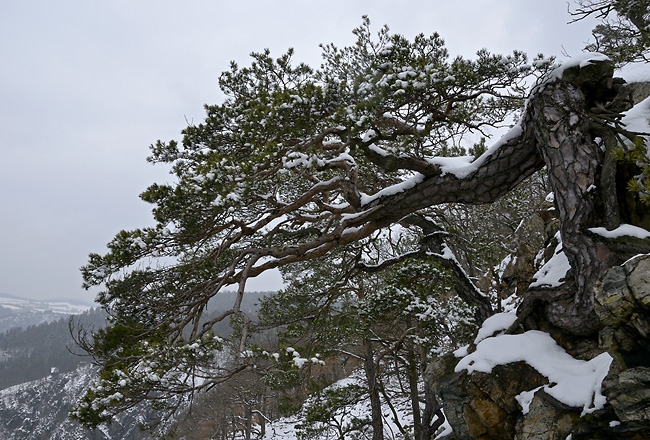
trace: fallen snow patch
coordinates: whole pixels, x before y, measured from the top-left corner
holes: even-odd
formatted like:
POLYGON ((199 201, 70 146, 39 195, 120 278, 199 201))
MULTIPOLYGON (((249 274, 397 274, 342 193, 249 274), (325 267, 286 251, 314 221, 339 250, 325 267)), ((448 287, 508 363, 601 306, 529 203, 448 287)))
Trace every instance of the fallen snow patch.
POLYGON ((569 262, 562 248, 562 245, 560 233, 558 232, 555 237, 559 242, 551 259, 542 266, 533 278, 534 280, 530 287, 539 287, 541 286, 556 287, 562 284, 562 281, 571 267, 569 262))
POLYGON ((578 66, 582 68, 595 63, 593 62, 606 61, 610 58, 603 54, 596 52, 585 52, 574 57, 564 62, 550 74, 550 80, 558 79, 562 77, 565 70, 569 68, 578 66))
POLYGON ((485 320, 476 337, 474 343, 477 344, 481 341, 491 336, 497 332, 508 329, 515 321, 517 317, 515 313, 498 313, 485 320))
POLYGON ((528 414, 529 410, 531 404, 535 394, 538 390, 542 388, 541 386, 529 391, 524 391, 515 397, 515 398, 522 408, 522 414, 528 414))
POLYGON ((394 195, 408 190, 414 187, 423 181, 424 181, 425 177, 423 174, 417 173, 414 176, 404 181, 394 185, 392 185, 379 191, 373 195, 361 194, 361 205, 363 206, 368 204, 373 201, 382 197, 394 195))
POLYGON ((439 165, 443 175, 447 174, 451 174, 460 179, 465 178, 478 169, 485 161, 510 140, 519 136, 524 132, 520 124, 517 124, 505 134, 494 144, 488 148, 488 150, 475 160, 472 156, 450 157, 435 157, 427 160, 430 164, 439 165))
POLYGON ((615 76, 621 77, 625 79, 628 83, 643 82, 650 81, 650 69, 648 69, 648 64, 645 62, 639 62, 637 63, 630 63, 615 71, 615 76))

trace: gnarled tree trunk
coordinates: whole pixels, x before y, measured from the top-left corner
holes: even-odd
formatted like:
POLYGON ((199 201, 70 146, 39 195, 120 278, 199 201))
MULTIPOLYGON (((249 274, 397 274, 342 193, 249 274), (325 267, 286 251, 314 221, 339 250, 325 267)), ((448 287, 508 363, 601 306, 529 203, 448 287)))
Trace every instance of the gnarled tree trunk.
MULTIPOLYGON (((604 243, 596 241, 587 231, 588 227, 604 226, 606 213, 616 211, 616 197, 610 197, 611 185, 602 174, 602 166, 605 153, 592 134, 593 123, 584 91, 575 83, 558 81, 539 93, 530 110, 534 114, 536 136, 539 140, 538 149, 546 164, 550 183, 554 191, 564 252, 570 262, 572 286, 565 290, 571 294, 566 298, 557 298, 546 306, 546 315, 551 323, 572 334, 589 334, 597 330, 600 324, 593 310, 593 290, 596 282, 605 269, 611 265, 612 253, 604 243)), ((607 81, 598 81, 602 88, 607 88, 607 81)), ((612 78, 605 70, 603 79, 612 78)))
POLYGON ((592 227, 605 227, 610 230, 620 226, 619 203, 616 190, 617 186, 616 164, 611 154, 615 128, 605 125, 594 112, 609 111, 612 115, 628 108, 627 101, 618 96, 622 81, 613 78, 613 67, 609 61, 593 61, 586 66, 569 68, 561 79, 548 85, 533 98, 529 107, 537 140, 537 148, 546 165, 550 183, 554 191, 563 249, 571 267, 564 284, 554 289, 537 289, 531 292, 530 298, 541 299, 545 302, 542 314, 552 325, 572 335, 594 335, 602 325, 594 311, 594 292, 599 279, 608 268, 624 261, 639 252, 636 247, 621 247, 589 231, 592 227))

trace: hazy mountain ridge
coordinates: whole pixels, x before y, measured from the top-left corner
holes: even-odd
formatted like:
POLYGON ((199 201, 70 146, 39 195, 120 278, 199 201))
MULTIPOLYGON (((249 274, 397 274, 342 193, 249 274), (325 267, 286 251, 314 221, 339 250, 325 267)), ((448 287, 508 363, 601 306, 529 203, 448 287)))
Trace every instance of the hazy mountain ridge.
MULTIPOLYGON (((62 373, 66 373, 75 369, 86 358, 72 355, 70 351, 77 352, 69 327, 69 315, 59 315, 57 320, 24 327, 14 327, 0 334, 0 389, 45 377, 55 368, 62 373)), ((91 309, 74 317, 75 322, 82 323, 84 327, 97 328, 104 325, 106 314, 100 309, 91 309)))
MULTIPOLYGON (((69 350, 76 352, 68 324, 70 316, 60 313, 55 321, 22 327, 14 327, 0 334, 0 440, 15 440, 50 439, 55 440, 84 439, 93 440, 116 439, 147 439, 152 437, 146 432, 141 431, 140 426, 154 421, 155 412, 144 405, 139 405, 120 415, 109 425, 100 425, 96 430, 90 430, 69 419, 68 414, 73 405, 81 398, 95 377, 97 369, 87 362, 88 358, 72 355, 69 350)), ((72 316, 75 322, 80 323, 86 328, 98 328, 104 324, 106 314, 100 309, 90 309, 81 314, 72 316)))
MULTIPOLYGON (((70 317, 87 329, 98 328, 104 324, 106 315, 103 310, 72 301, 34 301, 0 293, 0 440, 50 439, 57 440, 80 439, 96 440, 113 439, 147 439, 153 437, 139 428, 142 424, 154 422, 156 414, 148 405, 141 404, 123 413, 110 424, 103 424, 94 430, 85 429, 67 417, 70 409, 83 395, 95 376, 97 369, 88 363, 87 358, 75 356, 68 351, 78 352, 70 334, 68 322, 70 317), (16 324, 2 330, 2 320, 9 312, 16 324), (52 368, 56 368, 61 373, 49 374, 52 368), (75 313, 75 307, 82 312, 75 313)), ((236 292, 224 292, 220 297, 209 305, 207 315, 212 316, 232 306, 236 292)), ((259 299, 270 292, 252 292, 246 294, 241 308, 254 315, 259 299)), ((224 334, 230 333, 227 319, 217 329, 224 334)), ((175 421, 171 419, 162 428, 173 425, 175 421)))
POLYGON ((31 325, 37 325, 46 322, 51 322, 66 316, 83 313, 93 307, 93 303, 89 301, 84 301, 72 299, 39 300, 31 299, 3 293, 0 293, 0 333, 16 327, 25 328, 31 325))

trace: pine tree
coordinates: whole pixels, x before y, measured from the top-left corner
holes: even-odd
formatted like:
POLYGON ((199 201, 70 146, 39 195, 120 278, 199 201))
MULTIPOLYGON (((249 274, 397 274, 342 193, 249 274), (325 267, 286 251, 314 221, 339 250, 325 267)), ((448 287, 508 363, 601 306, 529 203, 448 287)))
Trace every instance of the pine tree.
MULTIPOLYGON (((429 300, 425 270, 454 278, 447 284, 465 303, 461 306, 449 300, 460 311, 472 306, 474 323, 479 324, 495 311, 495 301, 477 286, 476 279, 499 253, 484 239, 474 240, 460 224, 476 225, 473 212, 457 206, 495 203, 545 166, 556 203, 564 251, 572 269, 561 286, 531 288, 523 298, 518 323, 542 321, 571 336, 593 335, 601 328, 593 306, 593 291, 602 272, 649 245, 642 238, 626 248, 586 232, 592 226, 618 227, 624 202, 616 197, 617 175, 603 172, 615 139, 636 138, 615 124, 628 102, 616 98, 623 82, 613 79, 613 64, 601 55, 550 73, 551 61, 540 58, 530 64, 522 52, 505 57, 480 50, 474 59, 450 58, 439 35, 417 36, 412 42, 384 28, 374 37, 366 18, 352 47, 323 46, 323 65, 318 69, 291 62, 292 51, 274 60, 268 51, 254 54, 249 68, 234 65, 219 78, 227 99, 220 105, 207 106, 205 122, 185 128, 183 141, 153 144, 151 162, 170 164, 176 181, 169 185, 153 184, 141 197, 153 205, 155 227, 120 232, 108 245, 107 255, 91 254, 83 272, 85 287, 104 285, 97 299, 111 316, 111 326, 79 341, 102 368, 100 378, 74 410, 73 417, 92 427, 142 400, 160 401, 217 385, 241 372, 257 370, 261 350, 251 343, 255 320, 241 309, 247 280, 273 268, 282 268, 290 286, 267 306, 297 335, 305 334, 332 347, 356 336, 365 343, 367 367, 377 366, 371 340, 375 316, 382 326, 401 316, 417 321, 418 307, 405 316, 392 306, 403 297, 407 303, 429 300), (232 283, 239 287, 233 308, 210 320, 202 319, 209 301, 232 283), (511 124, 516 113, 521 118, 501 140, 487 149, 477 139, 495 127, 511 124), (453 242, 454 228, 464 230, 466 240, 485 246, 476 261, 453 242), (226 340, 213 333, 214 324, 230 318, 238 331, 226 340), (401 228, 413 248, 403 250, 391 235, 401 228), (523 85, 533 75, 540 79, 530 96, 523 85), (473 146, 477 156, 454 157, 473 146), (335 320, 342 330, 334 336, 330 320, 335 320), (374 265, 389 272, 370 276, 374 265)), ((411 327, 394 326, 385 341, 398 341, 411 327)), ((493 234, 503 234, 520 215, 507 215, 493 234)), ((289 353, 295 366, 309 362, 305 352, 289 353)), ((453 296, 438 285, 436 308, 453 296)), ((368 371, 370 393, 375 392, 376 372, 368 371)), ((426 325, 439 325, 443 320, 435 316, 426 325)))

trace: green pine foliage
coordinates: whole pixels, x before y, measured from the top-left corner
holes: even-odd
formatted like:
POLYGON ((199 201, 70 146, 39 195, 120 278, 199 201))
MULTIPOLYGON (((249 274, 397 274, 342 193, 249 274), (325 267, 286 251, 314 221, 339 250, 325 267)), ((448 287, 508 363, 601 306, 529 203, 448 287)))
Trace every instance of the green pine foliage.
POLYGON ((620 146, 614 150, 614 157, 619 161, 636 165, 639 169, 639 173, 630 179, 627 183, 627 189, 638 197, 641 202, 650 206, 650 159, 645 141, 643 137, 637 136, 634 142, 626 146, 620 146))
POLYGON ((327 438, 332 435, 338 438, 361 439, 367 437, 370 426, 370 420, 366 417, 350 415, 351 420, 345 420, 346 413, 357 404, 367 398, 367 389, 357 384, 350 384, 340 387, 329 388, 312 396, 305 406, 304 421, 298 425, 297 430, 300 438, 305 440, 315 438, 327 438))
POLYGON ((589 44, 585 49, 606 54, 617 64, 621 65, 637 61, 648 61, 650 53, 650 2, 646 0, 577 0, 578 7, 572 14, 579 20, 589 15, 593 15, 602 21, 592 31, 595 42, 589 44))

